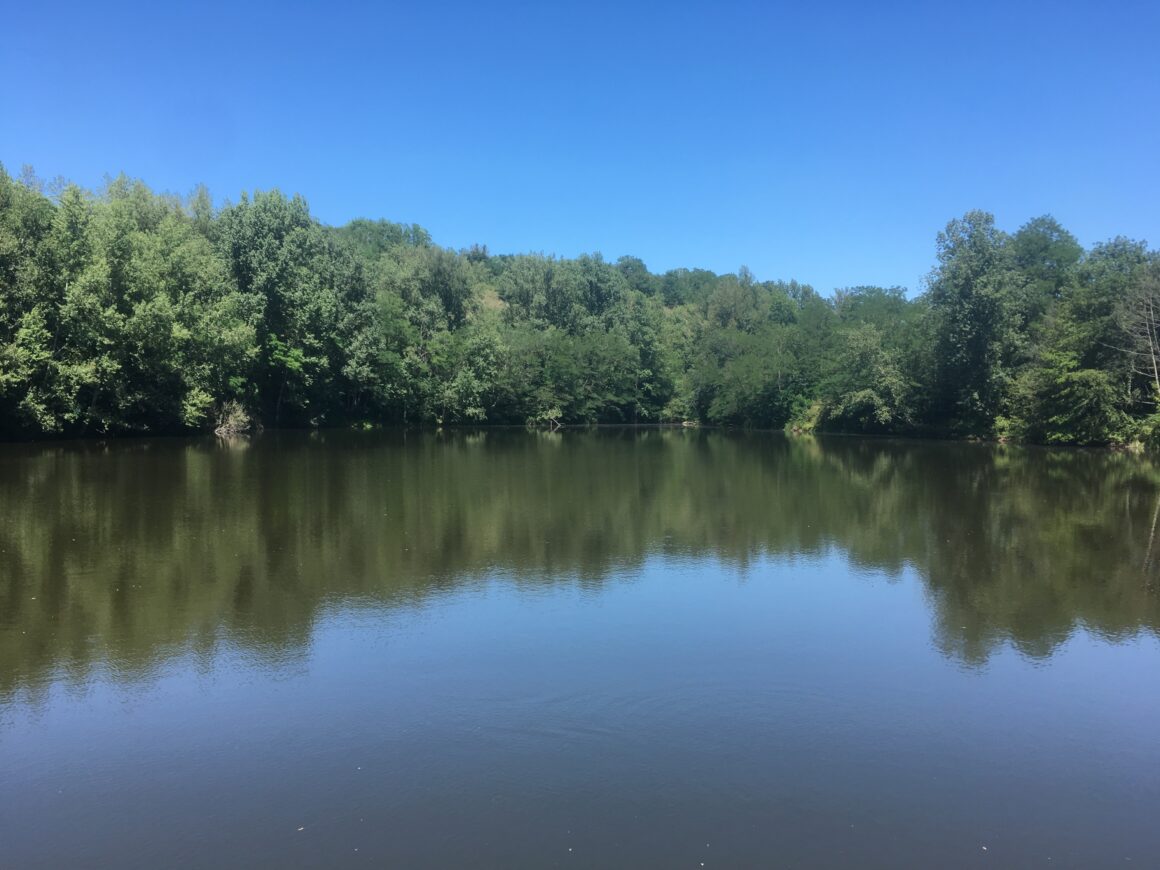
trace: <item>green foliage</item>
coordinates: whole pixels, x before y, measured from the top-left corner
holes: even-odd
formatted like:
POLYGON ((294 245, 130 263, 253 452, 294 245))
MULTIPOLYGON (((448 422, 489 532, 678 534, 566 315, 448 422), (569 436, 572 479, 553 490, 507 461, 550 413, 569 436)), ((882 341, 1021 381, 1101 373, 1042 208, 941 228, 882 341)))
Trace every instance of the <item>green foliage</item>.
POLYGON ((1083 255, 1083 249, 1074 237, 1048 215, 1029 220, 1011 239, 1011 252, 1013 264, 1025 279, 1021 314, 1025 327, 1043 315, 1074 279, 1076 269, 1083 255))
POLYGON ((990 434, 997 415, 1001 412, 1018 350, 1017 312, 1014 303, 1025 279, 1012 267, 1007 236, 995 227, 992 214, 974 210, 948 224, 937 240, 939 265, 930 277, 929 295, 935 332, 935 396, 934 423, 955 434, 990 434))
POLYGON ((1095 369, 1080 369, 1073 354, 1047 351, 1043 353, 1035 365, 1027 369, 1016 382, 1014 410, 1011 418, 1003 421, 1005 433, 1018 439, 1050 444, 1106 444, 1125 440, 1131 433, 1131 420, 1122 408, 1122 401, 1108 372, 1095 369))
POLYGON ((261 191, 218 210, 203 187, 186 200, 154 194, 141 182, 118 176, 95 194, 67 184, 50 198, 29 170, 18 181, 0 170, 0 435, 18 436, 234 430, 257 426, 508 423, 554 426, 568 423, 698 421, 723 425, 1014 438, 1047 443, 1160 443, 1160 259, 1142 243, 1119 238, 1085 251, 1051 217, 1034 218, 1009 237, 986 212, 968 212, 937 236, 938 261, 925 294, 910 299, 902 288, 853 287, 825 297, 797 281, 760 281, 745 267, 730 275, 685 268, 654 275, 637 257, 493 255, 481 244, 459 252, 439 247, 421 226, 360 219, 338 228, 320 225, 301 197, 261 191))
POLYGON ((393 249, 404 246, 415 247, 430 247, 432 241, 427 231, 415 224, 403 224, 382 220, 371 220, 359 218, 341 227, 332 229, 333 234, 352 248, 357 255, 366 260, 373 260, 393 249))
POLYGON ((792 328, 779 324, 768 324, 753 333, 727 328, 710 329, 704 337, 702 351, 692 373, 694 406, 703 419, 718 424, 781 428, 789 421, 796 397, 801 394, 801 369, 791 347, 792 328))
POLYGON ((856 432, 906 431, 913 424, 909 403, 910 386, 904 376, 898 351, 884 346, 881 332, 874 324, 866 323, 843 333, 829 375, 820 386, 822 402, 817 428, 856 432))

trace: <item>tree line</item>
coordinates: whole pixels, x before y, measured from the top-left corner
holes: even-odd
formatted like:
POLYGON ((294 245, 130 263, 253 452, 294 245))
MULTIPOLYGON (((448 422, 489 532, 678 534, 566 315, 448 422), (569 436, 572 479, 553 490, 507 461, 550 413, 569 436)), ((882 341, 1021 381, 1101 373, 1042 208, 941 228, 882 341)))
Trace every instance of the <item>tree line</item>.
POLYGON ((682 268, 655 275, 640 259, 493 254, 483 245, 457 251, 438 246, 421 226, 360 219, 335 228, 316 221, 302 197, 263 191, 218 208, 203 187, 187 198, 155 194, 143 182, 120 176, 93 194, 69 183, 46 186, 28 170, 17 179, 0 167, 0 435, 17 438, 330 426, 699 422, 731 426, 945 437, 1007 438, 1038 443, 1159 445, 1160 434, 1160 255, 1144 243, 1119 237, 1086 250, 1051 217, 1036 218, 1009 234, 982 210, 951 221, 936 238, 937 261, 921 293, 867 286, 839 289, 827 297, 796 281, 759 281, 745 266, 732 275, 682 268))

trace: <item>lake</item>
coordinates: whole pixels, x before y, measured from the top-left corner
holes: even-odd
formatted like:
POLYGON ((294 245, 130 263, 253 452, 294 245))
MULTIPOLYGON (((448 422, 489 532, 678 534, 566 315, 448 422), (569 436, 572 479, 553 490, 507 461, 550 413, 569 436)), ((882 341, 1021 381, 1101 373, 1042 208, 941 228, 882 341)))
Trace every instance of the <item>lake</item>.
POLYGON ((269 433, 250 439, 145 440, 0 446, 0 865, 7 867, 899 867, 1135 867, 1160 865, 1160 469, 1145 458, 1098 452, 678 430, 604 430, 549 433, 499 430, 437 433, 269 433))

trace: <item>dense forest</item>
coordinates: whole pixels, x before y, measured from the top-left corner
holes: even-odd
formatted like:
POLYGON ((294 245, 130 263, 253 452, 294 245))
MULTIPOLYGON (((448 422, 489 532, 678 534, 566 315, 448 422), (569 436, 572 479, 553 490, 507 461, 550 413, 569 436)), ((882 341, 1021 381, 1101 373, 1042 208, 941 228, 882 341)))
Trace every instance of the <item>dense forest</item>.
POLYGON ((796 281, 760 281, 745 267, 725 276, 694 268, 653 274, 640 259, 493 254, 483 245, 457 251, 441 247, 419 226, 361 219, 337 228, 316 221, 302 198, 264 191, 218 208, 204 188, 187 198, 155 194, 142 182, 119 176, 95 194, 64 183, 45 185, 27 170, 17 179, 0 167, 0 435, 12 438, 332 426, 701 422, 719 425, 947 437, 1008 438, 1039 443, 1160 445, 1160 254, 1123 237, 1085 249, 1051 217, 1035 218, 1010 235, 981 210, 953 220, 936 236, 936 263, 921 293, 910 299, 903 288, 839 288, 827 297, 796 281))

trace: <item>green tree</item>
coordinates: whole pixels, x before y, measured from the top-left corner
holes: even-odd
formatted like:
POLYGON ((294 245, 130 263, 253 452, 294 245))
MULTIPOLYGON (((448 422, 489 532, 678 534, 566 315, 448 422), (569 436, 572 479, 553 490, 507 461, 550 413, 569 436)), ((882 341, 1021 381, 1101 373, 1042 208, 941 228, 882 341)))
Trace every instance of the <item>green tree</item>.
POLYGON ((820 422, 822 428, 841 431, 874 433, 906 431, 912 424, 909 400, 910 387, 904 376, 898 351, 886 347, 879 329, 874 324, 866 323, 843 332, 838 343, 839 351, 833 359, 829 374, 821 384, 822 412, 820 422))
POLYGON ((992 214, 971 210, 962 218, 951 221, 937 239, 938 265, 930 277, 927 293, 934 322, 936 363, 934 423, 956 434, 989 435, 1004 404, 1019 346, 1018 324, 1013 302, 1021 286, 1021 278, 1012 267, 1006 234, 996 228, 992 214))

